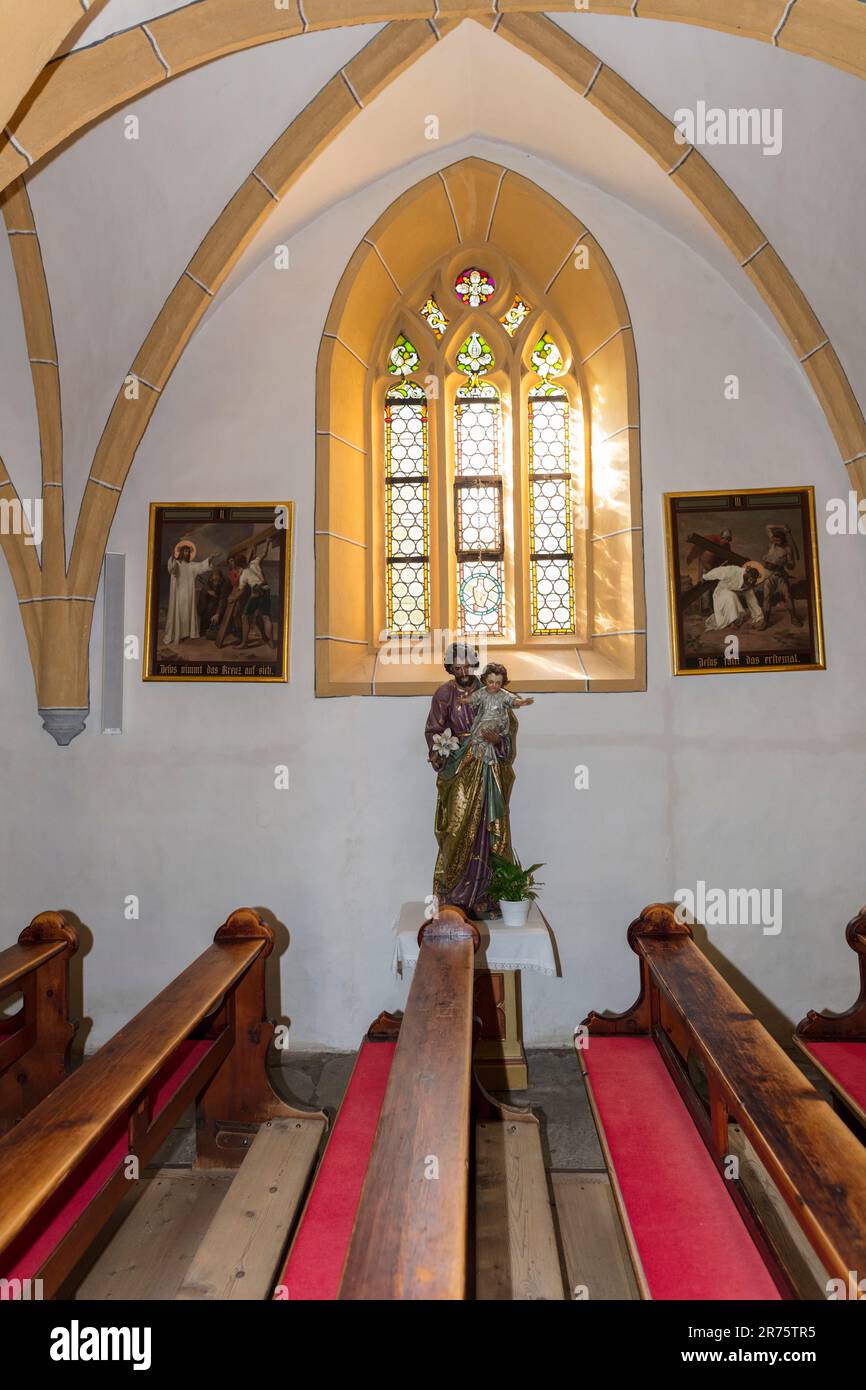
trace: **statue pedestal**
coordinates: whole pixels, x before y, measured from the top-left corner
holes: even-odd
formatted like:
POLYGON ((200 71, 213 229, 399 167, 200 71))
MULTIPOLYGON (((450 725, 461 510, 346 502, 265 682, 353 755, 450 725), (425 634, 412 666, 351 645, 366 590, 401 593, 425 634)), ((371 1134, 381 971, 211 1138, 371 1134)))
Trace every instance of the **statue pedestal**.
MULTIPOLYGON (((553 977, 558 971, 550 930, 537 905, 533 902, 525 927, 505 927, 500 918, 476 923, 481 934, 481 943, 475 959, 475 1010, 481 1021, 481 1031, 475 1048, 475 1067, 480 1082, 491 1091, 517 1091, 526 1089, 528 1083, 526 1057, 523 1046, 520 982, 521 970, 527 970, 553 977)), ((415 966, 419 953, 417 933, 425 918, 425 905, 421 902, 409 902, 402 905, 395 931, 396 940, 392 967, 399 978, 415 966)))

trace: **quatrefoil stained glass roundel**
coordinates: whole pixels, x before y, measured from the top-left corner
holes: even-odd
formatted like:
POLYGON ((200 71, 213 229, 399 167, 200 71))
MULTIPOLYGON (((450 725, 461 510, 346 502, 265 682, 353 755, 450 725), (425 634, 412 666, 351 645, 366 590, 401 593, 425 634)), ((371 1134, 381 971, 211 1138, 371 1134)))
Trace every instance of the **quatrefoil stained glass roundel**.
POLYGON ((473 308, 477 308, 485 304, 495 292, 495 282, 488 272, 477 267, 467 267, 458 276, 455 282, 454 289, 457 296, 461 301, 473 308))

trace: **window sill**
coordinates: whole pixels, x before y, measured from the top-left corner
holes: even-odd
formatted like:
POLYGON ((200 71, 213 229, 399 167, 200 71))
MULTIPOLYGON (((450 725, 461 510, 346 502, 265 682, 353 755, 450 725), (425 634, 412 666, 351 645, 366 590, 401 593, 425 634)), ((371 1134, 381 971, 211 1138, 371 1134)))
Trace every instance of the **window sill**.
MULTIPOLYGON (((582 647, 550 649, 496 647, 490 654, 507 666, 511 688, 524 694, 644 691, 646 687, 646 639, 643 633, 598 636, 582 647)), ((344 642, 331 638, 319 638, 316 643, 316 697, 359 696, 429 696, 448 678, 440 662, 383 660, 380 653, 372 653, 364 643, 344 642)))

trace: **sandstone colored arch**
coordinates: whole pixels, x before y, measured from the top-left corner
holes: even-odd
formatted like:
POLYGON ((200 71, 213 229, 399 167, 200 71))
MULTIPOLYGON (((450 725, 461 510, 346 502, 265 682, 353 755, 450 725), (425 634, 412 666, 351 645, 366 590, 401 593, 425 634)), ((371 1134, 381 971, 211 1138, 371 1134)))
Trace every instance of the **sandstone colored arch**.
MULTIPOLYGON (((291 124, 246 179, 204 239, 169 296, 133 364, 129 377, 140 389, 132 399, 122 385, 95 455, 78 520, 71 559, 60 595, 50 593, 38 565, 14 552, 21 539, 13 536, 5 549, 15 581, 33 657, 39 706, 87 712, 88 648, 93 603, 106 543, 123 484, 159 396, 205 310, 246 245, 293 182, 362 107, 460 20, 418 21, 388 26, 343 68, 291 124)), ((672 123, 585 48, 544 17, 514 13, 487 20, 488 26, 538 59, 620 125, 669 172, 733 250, 759 286, 807 371, 855 486, 866 496, 866 424, 839 360, 798 285, 736 197, 697 151, 674 144, 672 123)))
MULTIPOLYGON (((0 190, 90 123, 178 75, 233 52, 308 32, 369 22, 425 19, 430 23, 470 17, 497 24, 510 15, 575 11, 575 0, 419 0, 397 0, 377 4, 363 0, 289 0, 287 9, 278 9, 271 0, 198 0, 170 13, 115 34, 85 49, 64 54, 33 77, 17 99, 23 103, 10 122, 10 135, 0 135, 0 190)), ((687 23, 768 42, 866 78, 866 7, 849 0, 673 0, 588 0, 588 12, 687 23)), ((36 0, 15 0, 31 6, 36 0)), ((80 0, 63 0, 70 7, 80 0)))
POLYGON ((4 128, 32 87, 44 66, 64 41, 73 42, 89 21, 105 4, 107 0, 4 0, 0 23, 0 52, 3 60, 0 66, 0 129, 4 128))
MULTIPOLYGON (((399 311, 412 314, 414 288, 428 294, 434 267, 466 250, 466 260, 489 253, 521 278, 509 287, 528 293, 536 310, 560 323, 575 357, 571 370, 582 398, 587 470, 576 482, 587 525, 574 530, 578 618, 575 636, 552 641, 527 635, 497 647, 517 688, 533 691, 644 690, 646 673, 638 375, 631 320, 615 271, 589 230, 555 199, 524 176, 472 156, 427 177, 395 200, 360 241, 337 287, 323 333, 317 368, 316 552, 316 689, 318 695, 429 695, 441 682, 441 652, 434 641, 418 641, 396 661, 379 640, 383 619, 378 598, 385 557, 380 523, 381 417, 371 408, 399 311), (574 267, 578 247, 588 250, 587 268, 574 267)), ((430 406, 442 444, 431 470, 434 534, 431 550, 444 558, 451 548, 447 536, 436 537, 436 522, 447 510, 448 477, 444 464, 447 409, 444 390, 430 406)), ((507 384, 515 416, 521 410, 521 375, 517 366, 507 384)), ((528 539, 516 537, 517 574, 528 572, 528 539)), ((445 595, 433 611, 434 628, 450 626, 445 595)), ((509 342, 493 320, 483 332, 509 342)), ((409 335, 420 341, 420 320, 413 314, 409 335)), ((437 370, 443 380, 449 368, 442 354, 437 370)), ((526 485, 520 466, 515 491, 526 485)))

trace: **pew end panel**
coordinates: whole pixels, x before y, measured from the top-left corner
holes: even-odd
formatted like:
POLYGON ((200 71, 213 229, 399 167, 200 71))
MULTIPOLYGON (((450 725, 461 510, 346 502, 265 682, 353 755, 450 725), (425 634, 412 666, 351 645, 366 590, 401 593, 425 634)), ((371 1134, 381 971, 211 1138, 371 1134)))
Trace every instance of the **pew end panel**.
POLYGON ((684 937, 694 939, 691 925, 679 920, 666 904, 652 904, 644 908, 639 916, 628 926, 627 939, 630 948, 639 955, 640 977, 639 995, 631 1008, 619 1014, 591 1011, 583 1021, 581 1027, 595 1036, 627 1036, 649 1034, 653 1025, 652 1007, 654 996, 650 983, 647 964, 640 954, 638 942, 643 938, 653 938, 659 940, 673 940, 684 937))
POLYGON ((328 1124, 325 1114, 294 1108, 276 1092, 269 1077, 268 1058, 275 1024, 267 1018, 265 984, 266 963, 274 944, 271 928, 250 909, 238 909, 216 933, 214 945, 229 952, 260 941, 262 947, 245 972, 201 1029, 201 1036, 212 1037, 227 1029, 233 1042, 223 1062, 196 1098, 196 1169, 222 1169, 238 1167, 261 1126, 271 1121, 315 1121, 320 1129, 328 1124))
POLYGON ((60 1083, 68 1071, 70 1050, 78 1026, 70 1018, 70 961, 80 947, 75 928, 60 911, 48 911, 39 914, 21 933, 16 945, 0 953, 0 1004, 21 994, 22 1004, 18 1012, 0 1021, 0 1135, 10 1130, 60 1083))
POLYGON ((811 1009, 797 1027, 793 1036, 794 1043, 822 1074, 841 1105, 855 1120, 861 1131, 866 1130, 866 906, 847 925, 845 934, 847 946, 857 955, 860 988, 858 998, 848 1010, 837 1015, 811 1009))

